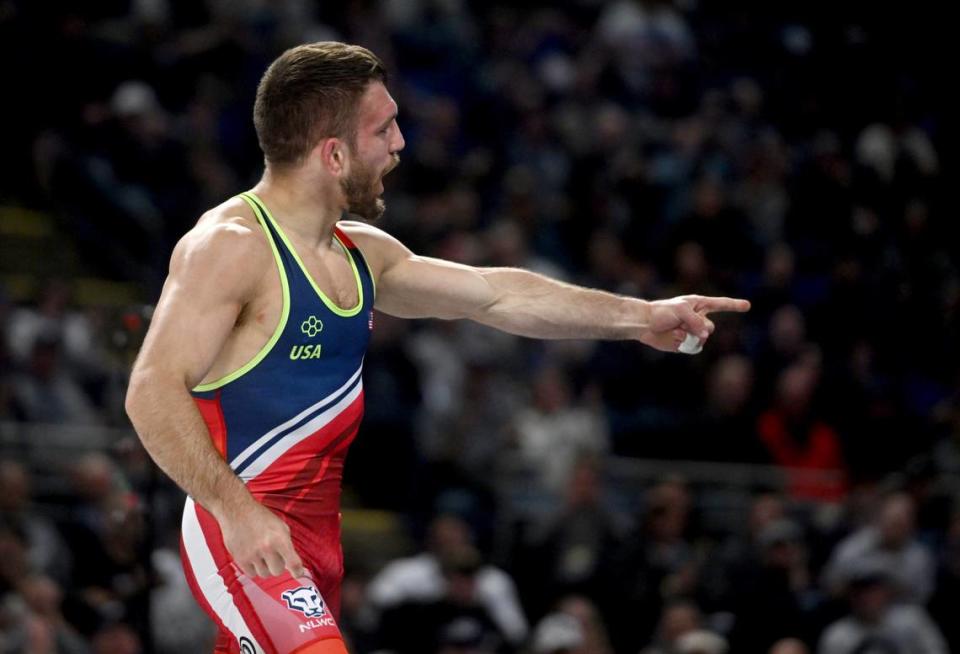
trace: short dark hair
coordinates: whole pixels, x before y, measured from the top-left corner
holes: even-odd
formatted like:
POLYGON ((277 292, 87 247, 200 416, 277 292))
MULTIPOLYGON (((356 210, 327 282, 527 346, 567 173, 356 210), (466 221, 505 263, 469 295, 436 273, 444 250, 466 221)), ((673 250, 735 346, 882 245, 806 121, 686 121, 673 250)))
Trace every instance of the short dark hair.
POLYGON ((304 44, 287 50, 270 65, 258 85, 254 110, 254 122, 260 146, 268 163, 279 166, 295 165, 301 162, 319 140, 326 137, 346 138, 352 148, 355 144, 357 111, 355 106, 370 82, 386 82, 386 68, 375 54, 363 47, 330 41, 304 44))

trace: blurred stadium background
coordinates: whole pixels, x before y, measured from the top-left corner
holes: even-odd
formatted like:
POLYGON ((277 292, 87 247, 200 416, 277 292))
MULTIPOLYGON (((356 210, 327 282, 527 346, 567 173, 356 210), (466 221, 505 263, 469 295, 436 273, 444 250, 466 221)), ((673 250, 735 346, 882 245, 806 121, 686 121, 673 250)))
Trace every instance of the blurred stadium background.
POLYGON ((303 0, 104 0, 94 3, 0 0, 0 55, 4 84, 0 227, 0 653, 209 653, 212 631, 185 588, 178 564, 179 491, 152 467, 121 411, 127 373, 150 316, 171 247, 204 209, 255 183, 262 165, 250 119, 255 86, 266 65, 287 46, 333 38, 368 45, 388 62, 407 145, 402 166, 388 179, 386 228, 418 252, 481 265, 522 266, 572 281, 650 299, 688 292, 738 295, 754 301, 751 314, 722 322, 707 351, 697 357, 663 356, 629 343, 532 342, 466 324, 406 323, 379 314, 366 368, 367 416, 348 463, 344 513, 345 580, 343 625, 357 653, 569 652, 578 654, 960 652, 960 386, 960 244, 946 108, 947 23, 915 3, 722 3, 705 0, 583 0, 519 3, 437 0, 326 3, 303 0))

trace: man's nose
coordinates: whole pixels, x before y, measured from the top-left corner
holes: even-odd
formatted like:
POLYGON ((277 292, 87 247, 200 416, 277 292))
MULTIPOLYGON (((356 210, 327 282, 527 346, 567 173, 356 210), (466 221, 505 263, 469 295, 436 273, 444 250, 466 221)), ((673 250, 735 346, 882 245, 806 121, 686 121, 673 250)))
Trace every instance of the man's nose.
POLYGON ((391 149, 391 153, 397 153, 403 150, 405 146, 405 140, 399 128, 396 131, 396 137, 391 149))

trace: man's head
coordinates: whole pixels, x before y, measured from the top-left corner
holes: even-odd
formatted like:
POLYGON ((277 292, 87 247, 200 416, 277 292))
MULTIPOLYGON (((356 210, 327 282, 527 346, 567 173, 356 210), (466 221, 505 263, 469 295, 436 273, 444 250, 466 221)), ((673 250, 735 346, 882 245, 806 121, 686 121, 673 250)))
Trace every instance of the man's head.
POLYGON ((334 181, 344 209, 373 220, 383 213, 382 177, 399 162, 398 153, 405 145, 396 122, 397 106, 385 87, 386 69, 378 57, 363 47, 335 42, 319 42, 298 46, 286 51, 270 65, 258 86, 253 119, 268 168, 277 173, 309 166, 313 170, 324 171, 327 179, 334 181))
POLYGON ((877 520, 877 526, 883 548, 898 550, 908 545, 914 536, 915 526, 915 505, 913 499, 905 493, 895 493, 885 498, 877 520))

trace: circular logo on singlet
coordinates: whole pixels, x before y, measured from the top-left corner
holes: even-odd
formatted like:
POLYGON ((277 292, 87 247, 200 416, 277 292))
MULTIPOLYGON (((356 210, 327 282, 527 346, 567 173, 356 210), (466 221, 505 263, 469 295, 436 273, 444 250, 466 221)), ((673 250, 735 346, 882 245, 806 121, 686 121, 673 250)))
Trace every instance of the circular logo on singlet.
POLYGON ((312 338, 322 331, 323 327, 322 321, 315 316, 311 315, 301 323, 301 331, 309 337, 312 338))
POLYGON ((256 648, 252 641, 248 637, 242 636, 239 640, 239 646, 241 654, 257 654, 256 648))

